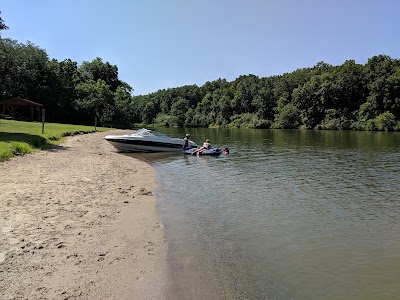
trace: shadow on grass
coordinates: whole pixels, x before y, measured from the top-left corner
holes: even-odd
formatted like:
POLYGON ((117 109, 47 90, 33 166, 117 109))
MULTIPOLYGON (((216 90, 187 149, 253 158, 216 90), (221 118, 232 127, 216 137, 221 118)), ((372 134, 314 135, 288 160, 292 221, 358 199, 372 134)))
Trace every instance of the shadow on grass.
POLYGON ((24 142, 28 144, 34 148, 43 149, 49 149, 54 147, 54 145, 50 143, 47 139, 41 136, 22 133, 4 133, 0 132, 0 141, 9 142, 24 142))

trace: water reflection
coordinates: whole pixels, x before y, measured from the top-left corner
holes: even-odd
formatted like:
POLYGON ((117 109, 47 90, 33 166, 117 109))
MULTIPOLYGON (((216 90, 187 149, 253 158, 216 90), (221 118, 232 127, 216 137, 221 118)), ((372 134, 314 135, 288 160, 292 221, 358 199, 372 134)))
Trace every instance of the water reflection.
POLYGON ((149 163, 165 162, 171 160, 182 157, 184 155, 180 152, 137 152, 132 153, 121 153, 121 154, 135 158, 149 163))
POLYGON ((400 274, 400 185, 400 134, 381 132, 344 132, 280 130, 206 129, 174 129, 159 129, 170 136, 180 136, 188 131, 196 142, 209 138, 214 144, 231 148, 231 154, 226 157, 195 157, 172 154, 145 154, 144 160, 154 163, 158 174, 161 213, 167 228, 167 235, 174 244, 175 253, 171 258, 172 262, 196 261, 196 274, 188 273, 186 280, 192 276, 212 276, 213 281, 191 283, 194 289, 206 289, 215 281, 219 297, 233 299, 289 299, 367 299, 394 299, 400 292, 398 281, 400 274))

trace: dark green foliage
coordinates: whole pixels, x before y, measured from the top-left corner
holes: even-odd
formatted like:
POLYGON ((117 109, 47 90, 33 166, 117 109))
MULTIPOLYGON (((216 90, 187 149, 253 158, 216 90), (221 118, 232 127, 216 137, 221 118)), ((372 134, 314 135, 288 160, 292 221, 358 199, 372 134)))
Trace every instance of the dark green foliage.
POLYGON ((19 97, 31 99, 33 101, 41 103, 43 95, 46 91, 45 87, 47 78, 48 77, 47 70, 48 57, 45 51, 41 49, 29 42, 26 44, 21 44, 14 40, 8 39, 0 39, 0 96, 4 99, 8 99, 12 97, 19 97))
MULTIPOLYGON (((300 69, 278 76, 260 78, 254 75, 243 75, 231 82, 222 79, 206 82, 203 86, 189 85, 161 90, 147 95, 131 96, 132 88, 118 78, 118 67, 98 58, 80 65, 69 59, 60 62, 54 59, 50 60, 45 51, 31 43, 21 44, 13 40, 0 38, 0 100, 5 100, 15 97, 21 97, 43 104, 46 109, 46 119, 51 122, 82 124, 93 124, 96 116, 100 125, 121 128, 130 128, 132 123, 153 124, 166 126, 220 127, 281 128, 293 128, 337 130, 355 129, 360 130, 400 130, 400 61, 384 55, 373 56, 365 65, 358 64, 353 60, 348 60, 338 67, 322 62, 317 63, 314 67, 300 69)), ((0 17, 0 30, 6 29, 4 22, 0 17)))
POLYGON ((118 69, 116 65, 112 65, 108 62, 104 63, 101 58, 97 57, 97 58, 90 62, 85 61, 79 68, 79 75, 83 81, 93 81, 95 82, 99 80, 103 80, 112 92, 116 92, 117 88, 121 88, 127 93, 131 93, 132 89, 128 84, 118 79, 118 69))
POLYGON ((277 102, 277 106, 273 109, 276 113, 274 122, 272 127, 278 129, 287 129, 298 128, 300 124, 300 113, 299 109, 285 98, 281 97, 277 102))
POLYGON ((394 129, 397 123, 395 117, 392 113, 388 112, 384 112, 376 117, 375 120, 375 125, 378 131, 379 130, 389 131, 394 129))
POLYGON ((178 121, 176 116, 174 116, 163 114, 159 114, 155 120, 154 123, 156 126, 169 127, 177 127, 178 125, 178 121))
POLYGON ((327 109, 329 110, 325 110, 325 117, 321 124, 317 126, 317 129, 334 130, 344 130, 352 128, 352 123, 346 116, 346 114, 336 111, 338 110, 332 109, 327 109))
POLYGON ((98 117, 99 125, 124 128, 131 128, 132 114, 132 99, 131 94, 132 88, 126 83, 118 79, 118 68, 97 58, 91 62, 85 62, 80 66, 69 59, 60 62, 54 59, 49 60, 46 52, 30 42, 22 45, 13 39, 0 39, 0 101, 7 100, 18 96, 42 104, 46 110, 46 121, 73 124, 94 124, 94 117, 98 117))
MULTIPOLYGON (((0 31, 3 30, 7 30, 8 28, 5 24, 3 19, 0 17, 0 31)), ((1 12, 0 10, 0 14, 1 16, 1 12)))
POLYGON ((179 98, 177 101, 172 104, 171 109, 171 115, 175 116, 177 124, 175 125, 179 126, 183 126, 185 122, 186 118, 186 112, 188 111, 189 107, 189 101, 183 98, 179 98))
POLYGON ((247 113, 243 113, 245 114, 237 115, 233 116, 232 119, 231 123, 229 125, 234 128, 270 128, 271 124, 271 122, 267 120, 263 119, 261 119, 255 114, 247 113))
POLYGON ((353 129, 360 130, 397 130, 400 117, 400 61, 383 55, 371 57, 365 65, 358 64, 353 60, 349 60, 338 66, 332 66, 323 62, 317 63, 315 67, 299 69, 291 73, 265 78, 260 78, 254 75, 241 76, 231 82, 221 79, 205 83, 202 87, 190 86, 163 90, 144 96, 132 97, 141 116, 136 122, 155 122, 169 126, 230 127, 273 128, 293 128, 339 130, 353 129), (391 118, 380 116, 385 112, 391 113, 391 118))

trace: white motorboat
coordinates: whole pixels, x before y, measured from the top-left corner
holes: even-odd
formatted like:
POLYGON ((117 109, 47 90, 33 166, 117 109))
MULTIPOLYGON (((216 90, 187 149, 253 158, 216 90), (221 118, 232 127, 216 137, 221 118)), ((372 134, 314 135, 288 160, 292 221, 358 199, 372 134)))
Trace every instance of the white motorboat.
MULTIPOLYGON (((181 138, 173 138, 169 137, 164 134, 154 131, 147 129, 143 128, 131 134, 123 135, 108 135, 103 138, 111 143, 118 151, 123 152, 159 152, 182 151, 184 140, 181 138)), ((189 141, 189 147, 197 147, 196 143, 189 141)))

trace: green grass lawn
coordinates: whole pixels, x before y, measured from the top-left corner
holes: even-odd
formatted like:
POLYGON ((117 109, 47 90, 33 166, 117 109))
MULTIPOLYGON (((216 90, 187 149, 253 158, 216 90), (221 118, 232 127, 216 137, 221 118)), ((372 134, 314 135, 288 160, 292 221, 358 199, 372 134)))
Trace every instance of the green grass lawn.
MULTIPOLYGON (((4 161, 16 155, 21 155, 44 149, 48 149, 63 142, 64 137, 77 134, 88 133, 95 131, 93 126, 76 125, 52 123, 45 123, 44 134, 42 134, 42 123, 38 122, 26 122, 10 120, 0 120, 0 161, 4 161)), ((113 128, 96 127, 97 131, 105 131, 110 130, 113 128)))

